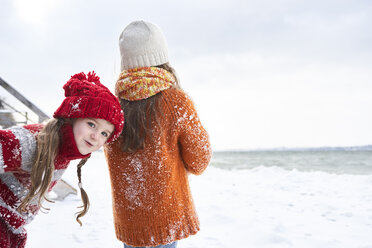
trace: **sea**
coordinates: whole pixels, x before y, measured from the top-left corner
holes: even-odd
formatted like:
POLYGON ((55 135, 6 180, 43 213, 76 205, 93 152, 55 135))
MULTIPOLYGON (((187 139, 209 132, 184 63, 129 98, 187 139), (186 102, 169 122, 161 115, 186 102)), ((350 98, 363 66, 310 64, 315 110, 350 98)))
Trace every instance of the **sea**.
POLYGON ((258 167, 279 167, 286 170, 295 170, 307 172, 312 171, 320 171, 337 174, 367 175, 372 174, 372 145, 357 147, 337 147, 315 148, 281 149, 253 150, 247 151, 219 151, 213 152, 213 154, 210 166, 230 170, 237 170, 250 169, 258 167))

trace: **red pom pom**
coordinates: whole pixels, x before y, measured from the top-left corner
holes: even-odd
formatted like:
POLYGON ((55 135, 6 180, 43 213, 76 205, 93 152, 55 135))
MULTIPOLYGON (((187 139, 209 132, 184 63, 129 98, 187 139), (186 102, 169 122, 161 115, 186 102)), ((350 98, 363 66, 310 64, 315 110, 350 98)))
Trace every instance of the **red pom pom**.
POLYGON ((66 97, 71 96, 97 96, 103 89, 102 90, 103 85, 100 82, 100 78, 96 75, 94 71, 88 73, 88 75, 87 75, 83 72, 75 74, 76 75, 71 76, 70 80, 64 85, 65 95, 66 97))
POLYGON ((73 79, 84 80, 88 79, 87 78, 84 72, 80 72, 82 73, 78 73, 72 76, 71 76, 70 80, 73 79))
POLYGON ((87 80, 90 82, 93 82, 97 84, 101 84, 100 82, 100 78, 98 77, 94 71, 90 72, 89 72, 87 76, 87 80))

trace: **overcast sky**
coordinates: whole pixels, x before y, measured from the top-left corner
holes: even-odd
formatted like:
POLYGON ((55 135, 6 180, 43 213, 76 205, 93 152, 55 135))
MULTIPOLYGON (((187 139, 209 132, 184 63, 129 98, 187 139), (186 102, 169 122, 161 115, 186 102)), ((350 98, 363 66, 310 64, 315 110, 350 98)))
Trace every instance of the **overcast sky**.
MULTIPOLYGON (((140 1, 24 0, 3 0, 0 9, 0 76, 33 102, 50 116, 63 100, 62 85, 76 72, 95 70, 104 84, 112 90, 120 70, 118 38, 124 27, 132 21, 141 19, 153 22, 161 27, 167 39, 170 53, 170 62, 179 73, 182 87, 193 98, 202 121, 210 134, 214 150, 224 150, 281 147, 346 146, 372 144, 372 2, 368 0, 314 0, 310 1, 290 0, 223 0, 140 1)), ((0 94, 9 102, 15 101, 0 88, 0 94)))

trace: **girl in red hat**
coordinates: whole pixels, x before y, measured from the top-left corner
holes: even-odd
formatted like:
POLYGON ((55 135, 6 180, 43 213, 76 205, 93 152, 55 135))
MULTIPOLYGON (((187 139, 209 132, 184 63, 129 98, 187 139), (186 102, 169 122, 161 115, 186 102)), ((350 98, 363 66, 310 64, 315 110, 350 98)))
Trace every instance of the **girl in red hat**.
POLYGON ((121 67, 122 71, 116 84, 116 94, 119 98, 122 106, 125 110, 126 123, 120 138, 105 147, 105 151, 110 171, 113 199, 113 208, 115 229, 117 238, 123 242, 125 248, 133 247, 163 247, 171 248, 176 247, 177 241, 188 237, 199 232, 199 222, 191 194, 188 178, 189 173, 199 175, 206 169, 211 157, 211 149, 208 135, 201 123, 193 103, 189 97, 179 86, 175 71, 169 64, 167 46, 163 35, 159 27, 151 23, 143 21, 136 21, 131 23, 125 28, 120 37, 121 67))
POLYGON ((83 189, 81 183, 81 167, 85 164, 91 153, 97 150, 104 144, 113 141, 120 135, 124 122, 124 116, 117 98, 101 83, 93 71, 86 75, 82 73, 74 75, 64 86, 66 98, 55 112, 52 119, 45 124, 32 124, 14 127, 0 131, 0 248, 20 248, 25 247, 27 236, 25 225, 31 222, 42 206, 42 200, 47 199, 46 195, 54 186, 67 168, 71 160, 81 159, 77 167, 80 191, 84 207, 78 214, 76 219, 81 224, 79 218, 85 215, 89 206, 89 201, 86 193, 83 189))

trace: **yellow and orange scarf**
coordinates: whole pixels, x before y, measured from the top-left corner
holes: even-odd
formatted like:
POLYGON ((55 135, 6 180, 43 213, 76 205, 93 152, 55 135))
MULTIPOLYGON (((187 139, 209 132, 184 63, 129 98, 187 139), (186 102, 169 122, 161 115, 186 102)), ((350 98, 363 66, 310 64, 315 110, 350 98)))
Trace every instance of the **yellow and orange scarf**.
POLYGON ((160 68, 154 67, 141 67, 122 71, 116 83, 115 90, 116 95, 120 98, 131 101, 136 101, 148 98, 166 89, 170 88, 175 81, 174 77, 171 73, 166 70, 160 68))

